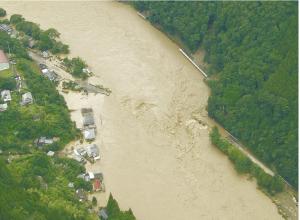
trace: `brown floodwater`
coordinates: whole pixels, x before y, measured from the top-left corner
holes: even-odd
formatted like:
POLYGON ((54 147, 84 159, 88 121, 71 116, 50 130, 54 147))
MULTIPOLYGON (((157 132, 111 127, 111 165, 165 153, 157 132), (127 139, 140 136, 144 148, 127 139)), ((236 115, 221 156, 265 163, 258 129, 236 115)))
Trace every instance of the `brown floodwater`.
POLYGON ((270 199, 257 189, 255 183, 237 175, 227 158, 210 144, 208 127, 196 121, 200 120, 208 123, 206 108, 209 90, 203 81, 203 77, 178 50, 178 47, 163 34, 137 15, 133 9, 122 3, 110 2, 1 2, 1 7, 5 8, 9 14, 16 13, 22 14, 26 19, 39 23, 42 28, 55 27, 61 34, 62 41, 70 45, 71 56, 79 56, 86 60, 95 75, 90 81, 111 88, 113 93, 108 97, 93 96, 88 101, 80 100, 79 95, 66 97, 69 108, 79 108, 86 104, 95 109, 98 127, 97 143, 101 143, 102 160, 96 165, 104 174, 107 193, 112 192, 123 210, 131 207, 138 220, 157 220, 240 219, 281 219, 275 206, 270 199))

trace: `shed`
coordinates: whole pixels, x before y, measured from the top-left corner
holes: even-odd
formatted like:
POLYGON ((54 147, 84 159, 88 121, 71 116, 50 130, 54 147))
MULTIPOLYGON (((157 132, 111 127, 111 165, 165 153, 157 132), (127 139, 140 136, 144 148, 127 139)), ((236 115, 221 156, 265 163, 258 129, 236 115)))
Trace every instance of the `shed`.
POLYGON ((33 98, 31 92, 28 92, 22 95, 22 100, 21 105, 25 105, 33 103, 33 98))
POLYGON ((101 181, 99 179, 95 179, 95 181, 93 183, 93 189, 94 191, 98 191, 101 190, 101 181))
POLYGON ((95 123, 94 118, 92 113, 87 113, 89 114, 84 114, 83 117, 83 125, 86 126, 94 125, 95 123))
POLYGON ((9 90, 3 90, 1 93, 1 97, 4 102, 11 101, 12 99, 11 98, 11 94, 9 90))
POLYGON ((9 61, 5 54, 3 50, 0 50, 0 71, 4 70, 9 69, 9 61))

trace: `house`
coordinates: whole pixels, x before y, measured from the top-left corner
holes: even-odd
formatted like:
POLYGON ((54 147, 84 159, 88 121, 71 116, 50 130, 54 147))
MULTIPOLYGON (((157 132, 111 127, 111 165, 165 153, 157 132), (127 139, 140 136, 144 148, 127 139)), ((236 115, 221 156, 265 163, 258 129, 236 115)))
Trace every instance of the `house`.
POLYGON ((83 126, 86 127, 91 127, 92 125, 92 128, 95 124, 93 113, 93 110, 90 108, 83 108, 81 111, 83 118, 83 126))
POLYGON ((83 115, 83 125, 86 126, 90 126, 95 124, 94 118, 92 113, 87 114, 83 115))
POLYGON ((50 71, 50 70, 46 68, 47 69, 42 69, 42 71, 43 75, 49 79, 49 80, 53 81, 57 79, 58 78, 57 74, 53 71, 50 71))
POLYGON ((0 50, 0 71, 4 70, 9 69, 9 61, 5 54, 3 50, 0 50))
POLYGON ((2 112, 6 111, 8 107, 7 103, 3 103, 5 104, 0 104, 0 112, 2 112))
POLYGON ((104 208, 102 208, 99 212, 98 214, 101 220, 107 220, 108 218, 108 214, 106 209, 104 208))
POLYGON ((76 196, 79 200, 79 201, 83 202, 81 201, 86 201, 87 199, 87 197, 83 189, 77 189, 76 192, 76 196))
POLYGON ((11 94, 9 90, 3 90, 1 93, 1 97, 4 102, 11 101, 12 99, 11 98, 11 94))
POLYGON ((88 128, 90 129, 85 129, 83 133, 84 133, 84 136, 85 140, 90 141, 94 140, 96 135, 95 129, 93 128, 88 128))
POLYGON ((95 179, 95 181, 93 183, 93 190, 96 191, 100 191, 101 189, 101 185, 102 185, 100 180, 99 179, 95 179))
POLYGON ((85 163, 85 162, 84 158, 79 155, 73 154, 73 159, 81 163, 85 163))
POLYGON ((21 105, 23 105, 32 104, 33 102, 33 98, 31 92, 28 92, 22 95, 22 100, 21 105))
POLYGON ((50 157, 54 156, 55 152, 51 151, 50 150, 47 154, 47 156, 51 156, 50 157))
POLYGON ((88 157, 92 157, 94 158, 99 156, 99 150, 97 145, 95 144, 90 144, 92 145, 88 145, 86 148, 86 150, 88 157))

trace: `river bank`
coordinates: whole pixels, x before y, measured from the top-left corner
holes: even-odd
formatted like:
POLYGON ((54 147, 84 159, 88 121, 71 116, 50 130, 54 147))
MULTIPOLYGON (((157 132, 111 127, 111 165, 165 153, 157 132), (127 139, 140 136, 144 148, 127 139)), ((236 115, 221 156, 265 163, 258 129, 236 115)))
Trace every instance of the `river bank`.
POLYGON ((265 195, 257 190, 254 183, 236 175, 231 165, 225 157, 210 145, 208 127, 200 124, 193 118, 197 117, 207 124, 209 120, 205 109, 209 91, 206 85, 202 82, 203 78, 180 53, 176 45, 136 15, 135 11, 128 7, 117 3, 89 2, 65 3, 51 2, 21 3, 10 3, 6 2, 2 4, 9 13, 20 13, 29 20, 40 23, 42 27, 55 27, 61 34, 62 41, 70 45, 71 55, 83 57, 89 64, 95 74, 90 80, 106 86, 112 89, 112 96, 92 95, 84 98, 70 93, 64 95, 67 103, 72 112, 72 120, 80 121, 77 110, 83 107, 93 107, 99 132, 96 140, 100 147, 102 158, 96 168, 102 170, 105 175, 106 192, 112 192, 123 208, 131 208, 139 219, 280 219, 275 207, 265 195), (75 16, 84 13, 84 17, 75 16), (56 11, 55 17, 51 14, 56 11))

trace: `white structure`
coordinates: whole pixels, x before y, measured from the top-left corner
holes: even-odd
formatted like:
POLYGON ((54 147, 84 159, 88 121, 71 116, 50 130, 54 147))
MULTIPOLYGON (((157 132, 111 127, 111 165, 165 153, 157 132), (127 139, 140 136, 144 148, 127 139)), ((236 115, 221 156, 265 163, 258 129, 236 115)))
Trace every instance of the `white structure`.
POLYGON ((90 129, 85 129, 83 133, 84 133, 84 136, 85 140, 89 141, 94 140, 96 135, 95 130, 96 129, 92 128, 90 129))
POLYGON ((0 104, 0 112, 6 111, 8 107, 7 103, 3 103, 5 104, 0 104))
POLYGON ((9 62, 3 50, 0 50, 0 71, 4 70, 9 69, 9 62))
POLYGON ((3 90, 1 93, 1 97, 4 102, 7 102, 13 100, 11 98, 11 94, 9 90, 3 90))
POLYGON ((22 100, 21 105, 24 105, 33 103, 33 98, 31 93, 29 92, 26 93, 22 95, 22 100))
POLYGON ((88 145, 86 148, 87 155, 90 157, 93 157, 95 159, 97 157, 99 157, 99 150, 97 145, 95 144, 90 144, 92 145, 88 145))
POLYGON ((50 150, 47 154, 47 156, 51 156, 50 157, 54 156, 55 152, 51 151, 50 150))

